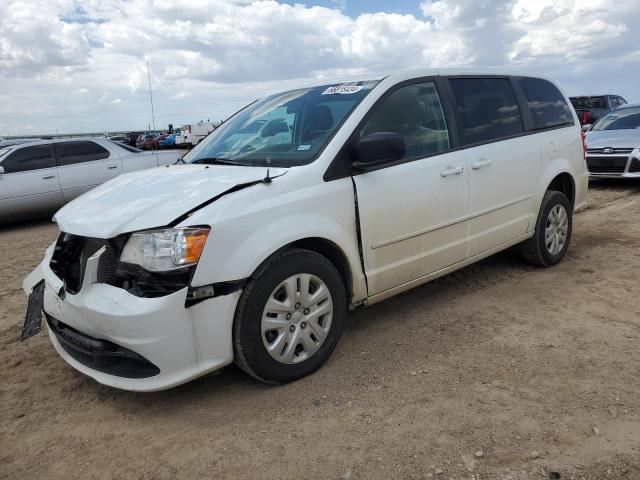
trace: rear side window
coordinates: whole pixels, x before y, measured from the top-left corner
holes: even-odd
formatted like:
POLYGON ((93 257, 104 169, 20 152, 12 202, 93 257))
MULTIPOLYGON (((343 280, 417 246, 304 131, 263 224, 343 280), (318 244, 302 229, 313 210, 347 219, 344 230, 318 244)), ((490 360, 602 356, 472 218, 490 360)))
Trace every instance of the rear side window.
POLYGON ((560 91, 553 84, 546 80, 535 78, 521 78, 519 81, 530 112, 534 131, 538 130, 560 126, 573 125, 574 121, 570 108, 560 91))
POLYGON ((51 145, 47 144, 20 148, 5 157, 0 165, 4 168, 4 173, 15 173, 55 167, 55 161, 52 154, 51 145))
POLYGON ((58 160, 58 165, 63 166, 103 159, 109 157, 109 151, 94 142, 88 141, 71 141, 71 142, 56 143, 56 149, 58 160))
POLYGON ((396 90, 387 97, 379 104, 363 126, 360 132, 360 137, 379 132, 390 132, 397 133, 403 136, 406 148, 405 159, 425 157, 436 153, 445 151, 450 148, 449 136, 439 96, 433 82, 424 82, 403 87, 396 90))
POLYGON ((522 121, 513 90, 509 79, 497 78, 454 78, 449 81, 454 95, 460 126, 461 140, 463 145, 467 145, 497 140, 519 134, 523 132, 522 121))

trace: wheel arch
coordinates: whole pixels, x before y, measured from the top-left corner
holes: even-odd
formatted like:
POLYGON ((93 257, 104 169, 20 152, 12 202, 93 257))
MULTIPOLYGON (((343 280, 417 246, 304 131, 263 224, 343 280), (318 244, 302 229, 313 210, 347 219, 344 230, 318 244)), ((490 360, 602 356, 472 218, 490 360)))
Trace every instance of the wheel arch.
POLYGON ((284 247, 284 249, 293 248, 300 248, 312 251, 321 255, 331 262, 338 271, 344 283, 347 298, 351 300, 354 289, 352 271, 345 252, 335 243, 327 239, 320 237, 308 237, 292 242, 284 247))
POLYGON ((274 251, 269 255, 255 268, 250 277, 255 276, 256 272, 260 271, 262 267, 276 256, 289 249, 298 248, 314 252, 326 258, 336 269, 342 278, 347 298, 351 301, 355 289, 353 273, 346 254, 336 243, 326 238, 315 236, 298 239, 290 242, 274 251))
POLYGON ((565 194, 569 200, 572 208, 574 207, 575 203, 575 181, 573 177, 569 172, 563 172, 556 175, 551 181, 548 186, 546 190, 558 191, 565 194))

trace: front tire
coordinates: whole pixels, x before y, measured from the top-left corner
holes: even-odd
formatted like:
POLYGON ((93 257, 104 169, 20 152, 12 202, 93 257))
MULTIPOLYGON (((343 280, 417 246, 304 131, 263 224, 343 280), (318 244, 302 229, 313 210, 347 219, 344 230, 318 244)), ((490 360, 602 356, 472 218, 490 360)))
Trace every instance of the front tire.
POLYGON ((532 264, 545 267, 553 266, 562 260, 567 250, 570 242, 572 231, 572 205, 564 193, 558 191, 548 190, 544 195, 536 224, 534 236, 522 244, 522 253, 525 260, 532 264))
POLYGON ((326 361, 334 349, 341 335, 346 315, 346 295, 342 278, 333 264, 324 257, 314 252, 297 248, 287 250, 275 256, 264 264, 248 282, 239 301, 235 316, 233 334, 235 361, 243 371, 262 381, 270 383, 287 383, 312 373, 326 361))

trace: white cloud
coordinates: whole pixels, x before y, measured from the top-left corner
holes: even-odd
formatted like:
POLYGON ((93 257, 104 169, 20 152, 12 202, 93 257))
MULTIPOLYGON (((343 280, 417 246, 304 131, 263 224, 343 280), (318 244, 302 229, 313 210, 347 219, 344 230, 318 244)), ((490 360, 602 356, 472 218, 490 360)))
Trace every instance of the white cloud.
POLYGON ((50 67, 78 65, 85 63, 90 51, 89 41, 80 25, 64 22, 58 16, 60 11, 68 10, 73 5, 67 1, 50 1, 35 5, 29 2, 16 1, 2 6, 0 18, 0 73, 17 75, 43 71, 50 67))
POLYGON ((380 13, 363 14, 354 19, 345 14, 338 0, 332 8, 280 4, 273 0, 132 0, 32 0, 8 4, 0 17, 0 133, 10 133, 18 124, 39 132, 58 130, 141 128, 150 124, 146 60, 150 65, 158 125, 222 118, 243 104, 269 92, 295 84, 349 74, 369 77, 397 69, 421 66, 499 66, 540 71, 557 77, 574 93, 606 90, 637 98, 640 50, 633 27, 640 22, 640 4, 635 0, 618 0, 613 6, 609 0, 429 0, 416 3, 423 16, 380 13))

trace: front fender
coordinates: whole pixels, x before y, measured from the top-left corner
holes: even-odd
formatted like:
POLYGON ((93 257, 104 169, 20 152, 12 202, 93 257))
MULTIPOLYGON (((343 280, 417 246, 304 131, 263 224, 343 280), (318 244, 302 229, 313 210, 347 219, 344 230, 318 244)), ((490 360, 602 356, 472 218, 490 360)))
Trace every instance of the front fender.
POLYGON ((324 182, 293 192, 289 192, 261 202, 262 208, 234 216, 229 216, 226 220, 212 225, 212 232, 191 283, 196 286, 247 278, 271 255, 292 242, 308 238, 320 238, 332 242, 343 252, 352 273, 352 289, 355 301, 366 298, 366 286, 360 260, 357 238, 354 193, 351 180, 347 178, 329 182, 324 182))

